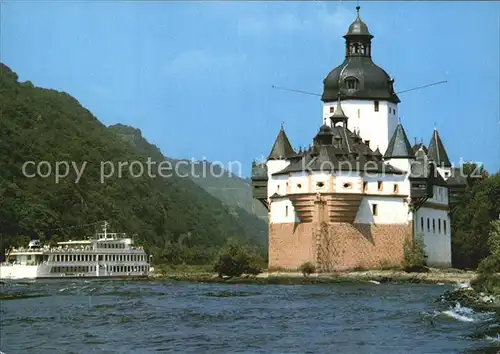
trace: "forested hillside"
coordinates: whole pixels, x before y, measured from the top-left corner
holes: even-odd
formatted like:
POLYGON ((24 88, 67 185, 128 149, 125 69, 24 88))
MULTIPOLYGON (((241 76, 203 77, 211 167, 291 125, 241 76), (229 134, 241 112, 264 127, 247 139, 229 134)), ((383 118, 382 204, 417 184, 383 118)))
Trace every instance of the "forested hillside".
POLYGON ((162 158, 157 151, 145 152, 124 142, 116 134, 101 123, 75 99, 66 93, 34 87, 30 82, 20 83, 16 74, 4 64, 0 64, 0 220, 1 252, 9 244, 20 244, 26 237, 56 240, 88 236, 94 229, 72 227, 107 219, 116 230, 137 234, 136 240, 145 244, 154 254, 157 261, 196 263, 205 263, 212 260, 213 253, 231 237, 247 243, 255 243, 260 230, 253 224, 230 215, 223 204, 188 178, 152 178, 146 173, 139 177, 131 176, 127 165, 118 175, 118 163, 138 161, 146 167, 148 156, 162 158), (26 161, 37 163, 47 161, 40 171, 45 174, 49 165, 54 169, 58 162, 61 173, 65 172, 65 161, 70 165, 67 175, 56 181, 54 171, 45 178, 37 176, 31 178, 26 176, 36 173, 36 166, 28 165, 24 175, 22 168, 26 161), (112 165, 116 172, 111 173, 112 165))
MULTIPOLYGON (((264 233, 267 233, 267 209, 258 201, 252 197, 251 181, 238 177, 239 171, 233 171, 232 174, 224 170, 219 166, 206 161, 191 161, 174 159, 167 157, 162 157, 174 163, 183 162, 178 164, 180 173, 190 178, 205 190, 220 200, 223 204, 227 206, 232 214, 236 216, 242 212, 241 209, 251 214, 256 215, 262 220, 260 224, 264 229, 264 233)), ((154 156, 161 156, 160 150, 155 146, 149 143, 143 138, 140 130, 132 127, 119 124, 108 127, 125 141, 141 150, 143 153, 154 156)))

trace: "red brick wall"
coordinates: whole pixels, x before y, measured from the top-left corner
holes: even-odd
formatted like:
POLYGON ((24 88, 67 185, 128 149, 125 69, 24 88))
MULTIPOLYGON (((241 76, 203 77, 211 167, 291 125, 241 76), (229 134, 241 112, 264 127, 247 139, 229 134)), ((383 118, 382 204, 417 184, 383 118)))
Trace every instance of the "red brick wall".
POLYGON ((326 271, 355 269, 356 268, 372 269, 384 266, 395 266, 400 265, 403 259, 403 246, 405 237, 411 237, 412 224, 366 224, 328 223, 328 231, 321 234, 318 223, 309 223, 295 224, 288 223, 284 224, 271 224, 269 228, 269 269, 296 269, 303 263, 309 261, 326 271), (316 235, 322 235, 316 243, 316 235))

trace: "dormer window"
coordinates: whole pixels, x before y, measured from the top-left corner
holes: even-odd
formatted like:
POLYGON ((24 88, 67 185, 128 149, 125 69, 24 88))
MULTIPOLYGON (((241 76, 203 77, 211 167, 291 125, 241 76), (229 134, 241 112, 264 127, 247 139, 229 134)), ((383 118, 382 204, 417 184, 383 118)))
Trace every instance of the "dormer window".
POLYGON ((357 90, 359 87, 359 80, 354 77, 349 77, 345 79, 345 84, 347 88, 348 89, 353 90, 357 90))
POLYGON ((330 106, 329 111, 330 109, 330 113, 334 113, 334 106, 330 106))

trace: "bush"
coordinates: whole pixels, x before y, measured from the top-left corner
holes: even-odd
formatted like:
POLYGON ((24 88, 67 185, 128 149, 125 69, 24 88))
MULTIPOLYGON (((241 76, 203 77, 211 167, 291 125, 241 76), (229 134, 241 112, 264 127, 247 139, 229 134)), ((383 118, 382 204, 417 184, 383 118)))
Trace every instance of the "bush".
POLYGON ((315 266, 310 262, 304 262, 299 268, 299 269, 305 277, 306 277, 315 272, 316 270, 315 266))
POLYGON ((232 277, 239 276, 243 274, 259 274, 261 271, 260 267, 256 264, 258 261, 258 257, 250 253, 243 247, 239 245, 231 244, 219 254, 218 259, 214 265, 214 271, 217 272, 219 277, 228 276, 232 277))
POLYGON ((428 271, 426 266, 425 255, 425 249, 424 242, 422 234, 418 234, 413 241, 409 238, 406 239, 404 245, 404 256, 403 267, 406 272, 424 272, 428 271))

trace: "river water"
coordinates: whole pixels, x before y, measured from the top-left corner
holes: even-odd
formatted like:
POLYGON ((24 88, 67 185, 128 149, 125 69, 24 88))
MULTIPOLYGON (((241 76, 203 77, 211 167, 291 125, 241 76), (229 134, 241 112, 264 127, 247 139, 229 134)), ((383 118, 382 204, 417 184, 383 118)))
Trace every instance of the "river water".
POLYGON ((382 353, 500 353, 499 338, 488 336, 487 331, 498 325, 494 316, 487 313, 475 313, 466 308, 454 307, 435 300, 452 286, 413 284, 398 285, 393 284, 263 285, 239 285, 149 281, 45 280, 25 282, 7 282, 1 285, 0 321, 0 350, 6 354, 30 353, 151 353, 160 352, 183 353, 382 353))

